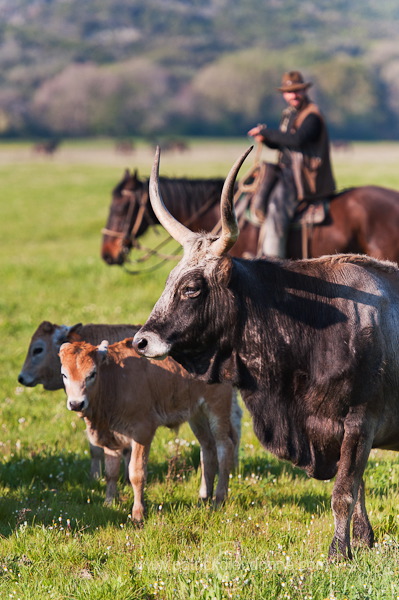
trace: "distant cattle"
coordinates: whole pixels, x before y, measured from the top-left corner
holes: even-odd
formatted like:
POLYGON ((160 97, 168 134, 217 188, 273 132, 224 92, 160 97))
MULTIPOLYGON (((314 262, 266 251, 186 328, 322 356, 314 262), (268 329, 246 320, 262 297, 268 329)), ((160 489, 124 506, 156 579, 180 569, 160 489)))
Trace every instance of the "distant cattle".
POLYGON ((128 140, 120 140, 115 143, 115 151, 119 154, 126 155, 130 155, 134 153, 135 147, 134 143, 132 141, 128 140))
MULTIPOLYGON (((19 383, 28 387, 33 387, 40 384, 47 390, 54 390, 63 389, 63 379, 61 373, 61 365, 58 352, 62 343, 83 340, 96 344, 100 343, 102 339, 106 338, 112 342, 120 341, 135 334, 141 326, 133 325, 84 324, 79 323, 72 326, 58 325, 44 320, 33 333, 24 363, 18 378, 19 383)), ((90 446, 91 462, 90 476, 94 478, 100 477, 103 454, 103 449, 96 445, 89 427, 86 431, 90 446)), ((128 463, 130 459, 129 455, 124 457, 128 463)))
POLYGON ((171 358, 156 362, 144 360, 133 350, 132 338, 110 345, 104 340, 99 346, 83 342, 66 343, 61 346, 60 353, 68 409, 81 413, 96 440, 96 444, 104 448, 107 486, 106 501, 110 502, 115 496, 121 454, 124 449, 131 448, 129 476, 134 492, 132 515, 133 521, 142 521, 144 516, 144 492, 150 448, 157 428, 163 426, 174 428, 188 421, 201 446, 202 479, 199 494, 202 499, 212 498, 214 481, 217 470, 219 474, 215 497, 217 505, 227 496, 229 477, 238 447, 240 432, 241 410, 237 404, 231 385, 223 384, 211 386, 192 379, 185 370, 171 358))
MULTIPOLYGON (((184 153, 189 150, 189 146, 188 142, 181 138, 175 138, 171 137, 163 140, 162 143, 162 147, 165 152, 171 152, 184 153)), ((158 141, 152 141, 151 145, 153 149, 158 145, 158 141)))
POLYGON ((350 524, 353 519, 353 539, 369 546, 373 545, 373 531, 366 512, 363 474, 371 448, 399 450, 399 271, 396 265, 360 255, 336 255, 307 260, 247 260, 230 257, 227 253, 239 235, 233 202, 234 181, 247 152, 234 165, 225 182, 221 202, 223 225, 221 236, 194 233, 178 222, 165 209, 158 188, 159 151, 153 169, 150 186, 151 202, 159 220, 173 237, 184 247, 184 257, 170 274, 164 291, 143 328, 135 335, 134 346, 143 355, 154 358, 170 355, 199 378, 209 382, 230 381, 239 387, 244 401, 252 416, 255 433, 265 447, 282 459, 288 460, 319 480, 336 477, 332 495, 332 506, 335 528, 329 552, 330 558, 339 555, 351 557, 350 524))
POLYGON ((33 152, 36 154, 40 154, 44 155, 51 156, 58 150, 61 142, 57 139, 52 139, 41 142, 36 143, 33 147, 33 152))

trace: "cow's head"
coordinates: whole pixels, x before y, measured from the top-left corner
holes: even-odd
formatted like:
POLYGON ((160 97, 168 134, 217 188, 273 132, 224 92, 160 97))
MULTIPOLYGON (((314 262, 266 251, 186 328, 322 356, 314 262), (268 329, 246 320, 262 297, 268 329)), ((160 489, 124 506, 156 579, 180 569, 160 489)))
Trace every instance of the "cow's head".
POLYGON ((236 310, 235 299, 228 286, 230 280, 232 264, 231 259, 227 254, 236 241, 239 232, 233 203, 235 179, 242 164, 252 148, 251 146, 234 164, 224 183, 221 199, 221 215, 222 231, 220 236, 194 233, 179 222, 168 212, 161 198, 159 188, 159 148, 156 154, 150 181, 150 198, 153 209, 160 222, 172 237, 183 246, 184 254, 182 259, 169 275, 164 291, 143 328, 136 334, 133 345, 137 352, 149 358, 163 358, 169 354, 187 369, 195 372, 210 381, 219 379, 216 373, 221 366, 214 363, 229 355, 226 326, 225 315, 233 320, 236 310), (214 357, 216 344, 218 348, 218 358, 214 357), (213 377, 211 372, 213 367, 215 372, 213 377))
POLYGON ((66 343, 61 346, 59 354, 61 361, 61 371, 67 396, 67 409, 78 412, 85 412, 88 408, 90 403, 89 399, 93 394, 93 389, 96 384, 97 379, 98 369, 102 362, 106 359, 108 351, 108 341, 104 339, 98 347, 85 342, 66 343))
POLYGON ((57 390, 63 387, 62 379, 60 373, 60 366, 58 353, 61 344, 70 339, 74 331, 80 327, 81 322, 71 327, 64 325, 57 325, 44 320, 36 330, 32 337, 24 363, 18 377, 19 384, 29 387, 33 387, 41 383, 46 390, 57 390))

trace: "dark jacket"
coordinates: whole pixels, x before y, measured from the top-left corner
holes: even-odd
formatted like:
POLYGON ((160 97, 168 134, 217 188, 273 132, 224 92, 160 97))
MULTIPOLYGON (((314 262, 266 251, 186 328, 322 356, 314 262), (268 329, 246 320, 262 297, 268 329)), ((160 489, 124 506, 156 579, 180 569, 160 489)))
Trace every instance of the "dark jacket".
POLYGON ((283 112, 282 119, 278 130, 270 130, 266 128, 260 131, 265 143, 268 147, 280 150, 279 161, 280 165, 288 165, 292 167, 297 191, 298 199, 329 195, 335 191, 335 183, 330 159, 329 140, 326 124, 317 106, 311 102, 306 102, 302 108, 298 111, 290 107, 283 112))

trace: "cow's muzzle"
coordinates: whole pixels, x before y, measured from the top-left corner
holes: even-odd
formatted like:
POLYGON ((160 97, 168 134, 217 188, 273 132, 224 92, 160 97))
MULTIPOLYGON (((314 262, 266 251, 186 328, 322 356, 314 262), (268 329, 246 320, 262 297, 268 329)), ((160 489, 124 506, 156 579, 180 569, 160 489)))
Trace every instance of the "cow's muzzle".
POLYGON ((88 406, 88 404, 87 399, 80 399, 76 400, 68 399, 67 402, 67 406, 68 410, 74 411, 77 412, 81 412, 85 410, 88 406))
POLYGON ((158 335, 152 332, 140 331, 133 337, 133 347, 137 353, 148 358, 152 358, 162 360, 168 355, 171 349, 171 344, 169 344, 160 339, 158 335))
POLYGON ((27 375, 22 372, 21 372, 18 377, 18 382, 22 385, 28 387, 32 387, 36 386, 36 379, 31 376, 27 375))

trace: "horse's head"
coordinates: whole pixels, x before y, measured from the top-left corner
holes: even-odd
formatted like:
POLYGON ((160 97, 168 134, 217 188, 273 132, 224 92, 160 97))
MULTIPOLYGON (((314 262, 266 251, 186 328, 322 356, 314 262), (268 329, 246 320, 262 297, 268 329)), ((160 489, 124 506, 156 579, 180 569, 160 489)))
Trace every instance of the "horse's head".
POLYGON ((132 173, 127 169, 122 179, 113 190, 109 214, 106 225, 102 231, 103 235, 101 253, 103 260, 110 265, 116 264, 121 265, 125 262, 128 252, 135 244, 135 240, 144 233, 148 226, 148 221, 145 214, 148 201, 148 183, 139 179, 136 170, 132 173))

